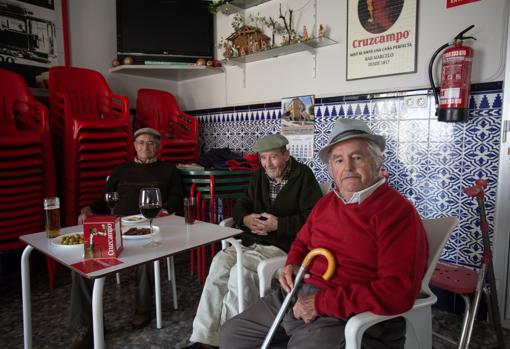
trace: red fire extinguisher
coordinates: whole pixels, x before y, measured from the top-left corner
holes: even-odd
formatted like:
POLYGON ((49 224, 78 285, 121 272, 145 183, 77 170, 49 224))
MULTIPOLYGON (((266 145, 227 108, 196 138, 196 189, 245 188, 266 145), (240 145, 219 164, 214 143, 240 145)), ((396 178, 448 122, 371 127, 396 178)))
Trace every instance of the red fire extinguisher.
POLYGON ((465 33, 475 26, 471 25, 456 36, 452 42, 442 45, 433 55, 429 64, 429 78, 431 86, 433 90, 436 104, 436 116, 438 116, 438 121, 451 122, 464 122, 468 120, 469 110, 470 79, 473 54, 473 49, 463 45, 463 41, 469 39, 477 40, 471 36, 464 36, 465 33), (433 66, 436 56, 446 48, 442 56, 442 62, 440 91, 438 96, 433 77, 433 66))

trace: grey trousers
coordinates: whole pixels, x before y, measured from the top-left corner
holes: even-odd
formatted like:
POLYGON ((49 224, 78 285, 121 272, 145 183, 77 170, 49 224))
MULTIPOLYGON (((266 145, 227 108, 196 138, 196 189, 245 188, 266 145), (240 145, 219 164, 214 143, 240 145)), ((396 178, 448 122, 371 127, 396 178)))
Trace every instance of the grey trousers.
MULTIPOLYGON (((70 313, 70 320, 72 328, 76 329, 92 327, 92 299, 93 281, 83 277, 76 272, 72 272, 71 306, 70 313)), ((153 263, 151 262, 139 266, 135 268, 136 278, 135 307, 135 312, 140 313, 150 313, 153 305, 152 300, 154 277, 153 263)))
MULTIPOLYGON (((280 308, 285 296, 284 292, 279 288, 272 291, 245 311, 225 323, 220 330, 220 349, 252 349, 260 347, 280 308)), ((319 317, 309 324, 305 324, 304 321, 295 319, 292 312, 292 306, 290 306, 281 323, 277 329, 271 343, 271 348, 307 349, 311 348, 332 349, 345 348, 344 332, 346 321, 340 318, 328 317, 319 317)), ((363 337, 362 348, 379 349, 389 349, 404 348, 405 340, 405 320, 401 318, 396 318, 376 325, 368 329, 363 337)), ((307 284, 302 284, 297 296, 307 295, 315 293, 317 288, 307 284)))

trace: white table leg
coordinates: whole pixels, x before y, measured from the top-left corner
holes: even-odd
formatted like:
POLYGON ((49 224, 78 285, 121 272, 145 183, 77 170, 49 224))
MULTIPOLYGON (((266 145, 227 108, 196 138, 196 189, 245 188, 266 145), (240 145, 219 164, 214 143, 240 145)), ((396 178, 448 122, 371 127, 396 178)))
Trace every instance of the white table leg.
POLYGON ((103 291, 104 287, 105 277, 101 277, 94 280, 94 284, 92 296, 92 306, 93 326, 94 348, 97 349, 104 349, 104 338, 103 315, 103 291))
POLYGON ((225 240, 230 243, 235 248, 237 257, 237 268, 238 290, 238 303, 239 313, 243 312, 245 307, 244 300, 244 289, 243 270, 244 266, 243 261, 243 257, 242 248, 240 242, 233 238, 229 238, 225 240))
POLYGON ((31 311, 31 296, 30 273, 29 258, 31 253, 34 248, 27 244, 22 254, 21 263, 22 289, 23 319, 24 337, 24 348, 28 349, 32 348, 32 334, 31 311))
POLYGON ((157 327, 159 330, 162 326, 161 300, 160 278, 160 264, 159 260, 155 260, 154 263, 154 273, 155 291, 156 311, 156 315, 157 327))
POLYGON ((170 262, 170 258, 173 258, 169 256, 166 257, 167 265, 167 277, 170 282, 171 280, 171 276, 172 278, 171 273, 170 262))
POLYGON ((170 272, 171 274, 171 284, 172 288, 173 302, 174 310, 178 310, 178 304, 176 288, 176 279, 175 272, 174 257, 172 256, 168 258, 170 262, 168 263, 170 272))

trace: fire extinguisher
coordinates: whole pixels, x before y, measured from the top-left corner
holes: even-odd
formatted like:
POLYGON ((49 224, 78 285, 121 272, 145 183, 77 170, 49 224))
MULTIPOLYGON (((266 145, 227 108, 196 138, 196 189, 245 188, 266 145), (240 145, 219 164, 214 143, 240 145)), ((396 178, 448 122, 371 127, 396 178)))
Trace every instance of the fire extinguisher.
POLYGON ((433 55, 429 64, 429 79, 434 94, 436 106, 436 114, 438 121, 449 122, 464 122, 468 120, 469 110, 470 78, 473 54, 473 49, 463 45, 463 41, 469 39, 477 40, 471 36, 463 36, 466 32, 472 29, 475 25, 471 25, 456 36, 453 41, 442 45, 433 55), (442 56, 441 79, 439 97, 436 88, 433 76, 433 66, 436 56, 446 48, 442 56))

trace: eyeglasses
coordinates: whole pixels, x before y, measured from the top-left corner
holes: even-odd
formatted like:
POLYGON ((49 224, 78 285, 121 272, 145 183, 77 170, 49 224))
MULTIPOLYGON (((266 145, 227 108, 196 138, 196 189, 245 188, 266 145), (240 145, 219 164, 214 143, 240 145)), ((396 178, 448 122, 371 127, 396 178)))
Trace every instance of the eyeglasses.
POLYGON ((156 143, 152 141, 135 141, 135 144, 142 146, 146 145, 151 147, 155 145, 156 143))

